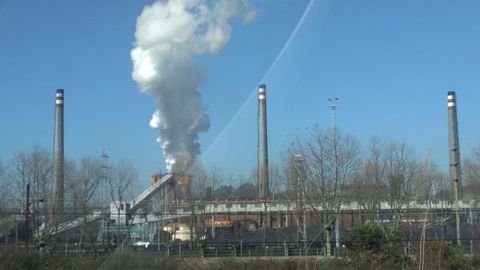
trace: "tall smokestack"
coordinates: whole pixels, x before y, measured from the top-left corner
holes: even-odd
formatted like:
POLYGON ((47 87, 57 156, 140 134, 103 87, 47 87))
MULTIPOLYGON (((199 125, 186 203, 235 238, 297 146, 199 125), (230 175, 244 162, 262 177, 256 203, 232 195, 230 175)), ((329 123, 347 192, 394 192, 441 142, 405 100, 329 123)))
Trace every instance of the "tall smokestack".
POLYGON ((459 192, 461 176, 460 163, 460 154, 458 134, 457 112, 456 105, 456 95, 454 91, 448 91, 448 122, 449 128, 448 132, 449 136, 449 164, 450 162, 449 171, 450 178, 453 182, 454 186, 454 195, 456 210, 456 230, 457 244, 461 246, 460 220, 459 211, 459 192))
POLYGON ((259 103, 258 104, 258 187, 257 185, 258 193, 258 198, 267 198, 269 195, 268 163, 268 155, 267 132, 266 103, 266 86, 263 84, 258 87, 259 94, 258 99, 259 103))
POLYGON ((64 90, 59 88, 56 92, 55 119, 54 149, 54 162, 53 166, 54 188, 54 200, 52 208, 52 213, 54 222, 58 221, 57 215, 63 212, 64 206, 64 90))

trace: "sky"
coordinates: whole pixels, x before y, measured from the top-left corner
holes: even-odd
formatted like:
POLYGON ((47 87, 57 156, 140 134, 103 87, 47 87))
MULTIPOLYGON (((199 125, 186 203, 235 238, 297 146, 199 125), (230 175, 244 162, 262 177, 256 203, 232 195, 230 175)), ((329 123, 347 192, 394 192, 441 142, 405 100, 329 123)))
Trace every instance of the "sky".
MULTIPOLYGON (((447 91, 456 90, 457 98, 461 154, 464 159, 480 142, 478 121, 480 86, 480 1, 402 1, 250 0, 251 7, 257 12, 252 22, 231 19, 231 39, 219 53, 195 57, 195 65, 201 70, 202 82, 199 89, 210 119, 210 130, 199 137, 202 154, 198 157, 206 167, 215 166, 227 174, 249 174, 256 165, 257 127, 257 108, 256 89, 259 83, 267 84, 267 106, 270 162, 279 164, 289 144, 295 136, 307 133, 316 125, 326 130, 330 129, 331 117, 328 99, 338 97, 337 126, 343 133, 353 135, 362 146, 365 154, 371 137, 407 142, 414 148, 421 160, 431 147, 431 157, 444 171, 448 171, 447 91)), ((139 172, 140 180, 146 187, 150 175, 165 168, 162 152, 157 142, 158 132, 150 128, 149 121, 156 108, 152 96, 141 93, 132 76, 132 61, 129 53, 135 46, 136 20, 145 6, 154 3, 146 0, 128 1, 64 1, 58 0, 38 1, 1 0, 0 8, 0 158, 6 161, 16 152, 30 150, 34 144, 53 149, 54 100, 56 88, 65 88, 65 157, 78 160, 83 156, 99 156, 104 149, 113 160, 131 160, 139 172)))

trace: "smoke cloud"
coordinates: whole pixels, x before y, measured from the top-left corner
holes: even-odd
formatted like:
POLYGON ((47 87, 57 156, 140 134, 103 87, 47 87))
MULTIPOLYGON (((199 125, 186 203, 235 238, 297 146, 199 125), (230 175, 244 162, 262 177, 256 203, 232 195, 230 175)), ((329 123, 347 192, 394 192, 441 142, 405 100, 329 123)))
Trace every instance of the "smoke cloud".
POLYGON ((199 133, 208 131, 210 123, 206 108, 201 99, 201 95, 198 89, 202 80, 200 71, 194 63, 193 57, 198 55, 219 53, 230 39, 231 29, 228 21, 236 15, 242 14, 245 21, 251 21, 255 16, 255 12, 251 10, 245 0, 219 0, 215 1, 199 0, 171 0, 158 2, 145 7, 141 14, 137 19, 135 38, 135 47, 131 52, 133 67, 132 77, 136 82, 141 91, 154 97, 157 109, 151 118, 150 125, 153 129, 159 129, 160 136, 157 140, 163 151, 166 167, 170 171, 183 171, 200 152, 200 146, 197 140, 199 133))

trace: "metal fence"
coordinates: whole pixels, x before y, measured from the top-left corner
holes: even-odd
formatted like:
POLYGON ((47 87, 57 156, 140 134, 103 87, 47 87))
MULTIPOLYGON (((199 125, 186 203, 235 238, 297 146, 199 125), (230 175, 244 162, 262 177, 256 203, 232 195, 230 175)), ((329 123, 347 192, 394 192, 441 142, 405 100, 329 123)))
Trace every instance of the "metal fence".
MULTIPOLYGON (((29 253, 46 253, 59 256, 97 256, 115 251, 136 252, 158 256, 185 258, 211 258, 234 257, 287 257, 310 256, 331 256, 342 257, 348 255, 350 251, 341 243, 341 248, 335 248, 335 243, 331 242, 329 253, 323 241, 306 243, 296 242, 244 242, 240 241, 236 242, 191 242, 173 241, 168 243, 152 244, 137 246, 127 242, 114 246, 108 246, 100 245, 96 242, 85 242, 80 245, 77 243, 56 243, 48 247, 41 248, 35 245, 30 245, 29 253)), ((394 245, 399 248, 404 255, 411 256, 416 256, 420 246, 420 241, 416 240, 411 241, 399 240, 383 243, 386 245, 394 245)), ((480 239, 463 239, 462 244, 462 250, 465 255, 471 255, 480 254, 480 239)), ((0 244, 0 252, 13 249, 20 250, 26 249, 22 242, 15 242, 7 244, 0 244)), ((441 240, 427 239, 426 244, 433 241, 441 241, 449 245, 456 246, 456 242, 452 239, 441 240)))

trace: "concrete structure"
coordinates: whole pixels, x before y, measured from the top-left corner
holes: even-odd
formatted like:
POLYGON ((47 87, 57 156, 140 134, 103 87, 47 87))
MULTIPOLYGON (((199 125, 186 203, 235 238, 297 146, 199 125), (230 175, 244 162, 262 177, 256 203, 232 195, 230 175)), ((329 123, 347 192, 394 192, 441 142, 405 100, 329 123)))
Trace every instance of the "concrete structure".
POLYGON ((258 181, 257 185, 258 193, 258 198, 268 198, 269 194, 268 164, 268 154, 267 131, 267 126, 266 103, 266 86, 263 84, 259 86, 258 90, 259 92, 258 101, 258 181))
POLYGON ((149 212, 160 213, 167 216, 172 213, 174 213, 179 205, 189 204, 191 197, 191 179, 189 176, 182 174, 173 174, 169 173, 164 175, 152 175, 152 185, 129 202, 112 202, 110 205, 110 219, 116 224, 127 225, 130 218, 146 218, 149 212))
POLYGON ((64 212, 64 90, 59 88, 56 92, 55 107, 55 118, 54 151, 53 167, 54 187, 54 200, 52 206, 52 214, 50 223, 51 227, 55 227, 60 215, 64 212))
POLYGON ((461 247, 461 234, 460 230, 461 226, 460 222, 459 205, 459 190, 461 186, 460 154, 458 134, 457 112, 456 105, 456 95, 454 91, 449 91, 447 97, 448 101, 447 105, 448 107, 448 117, 449 151, 449 174, 454 186, 454 196, 456 207, 456 217, 457 239, 457 244, 461 247))
POLYGON ((457 110, 456 107, 456 95, 454 91, 450 91, 448 94, 448 122, 449 130, 448 128, 449 140, 449 157, 450 165, 449 169, 450 177, 454 183, 458 183, 456 185, 460 186, 461 175, 460 164, 460 154, 458 134, 457 110))
MULTIPOLYGON (((325 229, 332 233, 332 228, 327 224, 322 223, 322 215, 332 211, 328 209, 323 209, 321 205, 306 205, 304 209, 299 210, 295 201, 281 199, 235 200, 202 200, 178 203, 174 211, 164 212, 155 212, 149 211, 142 214, 131 213, 129 224, 136 224, 148 227, 150 231, 154 232, 168 224, 181 224, 192 229, 192 233, 198 234, 189 239, 200 239, 207 234, 213 239, 217 239, 220 229, 231 233, 238 232, 238 235, 251 235, 255 233, 260 236, 266 227, 271 232, 281 232, 278 230, 286 230, 282 236, 289 241, 322 241, 322 237, 318 237, 319 230, 325 229), (297 230, 302 230, 303 224, 308 227, 308 236, 299 238, 295 236, 297 230), (299 218, 303 219, 300 227, 298 223, 299 218), (265 204, 269 211, 265 213, 265 204)), ((420 228, 424 223, 440 225, 450 227, 453 234, 455 214, 453 210, 453 202, 449 201, 418 202, 413 201, 401 207, 401 218, 399 222, 403 226, 414 226, 411 228, 420 228), (425 210, 430 214, 425 218, 425 210)), ((339 228, 344 231, 365 223, 373 218, 382 223, 393 223, 392 206, 386 201, 380 203, 374 211, 354 202, 342 204, 338 211, 339 228)), ((475 215, 473 219, 479 218, 479 208, 473 202, 462 202, 458 205, 464 210, 461 214, 464 219, 470 212, 464 209, 471 209, 475 215)), ((267 241, 278 241, 270 237, 267 241)), ((153 235, 150 241, 156 241, 153 235)), ((337 241, 332 236, 331 241, 337 241)))

